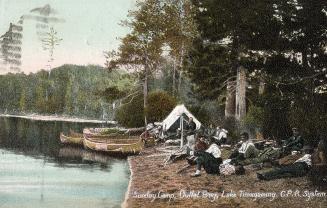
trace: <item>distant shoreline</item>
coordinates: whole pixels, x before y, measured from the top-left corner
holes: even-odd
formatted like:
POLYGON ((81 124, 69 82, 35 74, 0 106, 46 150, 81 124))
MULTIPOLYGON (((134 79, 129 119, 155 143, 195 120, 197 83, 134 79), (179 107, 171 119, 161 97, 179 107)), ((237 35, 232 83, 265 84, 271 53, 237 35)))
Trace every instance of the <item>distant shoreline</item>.
POLYGON ((0 114, 0 117, 5 117, 20 118, 32 120, 43 121, 62 121, 69 122, 88 123, 92 123, 111 124, 117 124, 117 122, 115 121, 109 121, 92 119, 88 119, 72 117, 61 116, 49 115, 48 116, 42 115, 33 114, 31 115, 22 115, 4 114, 0 114))

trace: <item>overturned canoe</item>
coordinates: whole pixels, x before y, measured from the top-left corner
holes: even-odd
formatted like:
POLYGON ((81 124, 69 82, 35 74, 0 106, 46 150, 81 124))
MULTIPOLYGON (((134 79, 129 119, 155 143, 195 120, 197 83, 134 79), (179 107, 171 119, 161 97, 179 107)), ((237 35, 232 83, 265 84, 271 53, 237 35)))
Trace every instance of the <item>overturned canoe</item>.
POLYGON ((109 153, 128 154, 137 154, 141 152, 143 150, 144 146, 144 141, 138 137, 131 137, 128 139, 108 139, 104 140, 103 138, 84 138, 83 143, 85 148, 97 151, 105 152, 109 153))
POLYGON ((84 141, 83 135, 79 134, 72 134, 68 136, 64 135, 62 131, 60 134, 60 139, 61 143, 66 144, 72 144, 79 145, 83 145, 83 139, 84 141))

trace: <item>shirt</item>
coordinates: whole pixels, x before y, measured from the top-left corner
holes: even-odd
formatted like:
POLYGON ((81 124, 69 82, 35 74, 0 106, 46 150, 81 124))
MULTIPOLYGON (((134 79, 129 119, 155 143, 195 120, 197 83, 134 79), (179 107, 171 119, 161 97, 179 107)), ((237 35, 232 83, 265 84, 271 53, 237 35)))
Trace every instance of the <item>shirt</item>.
POLYGON ((294 162, 295 163, 301 162, 305 162, 308 166, 311 166, 312 165, 311 156, 310 154, 305 154, 304 156, 294 162))
POLYGON ((213 143, 214 144, 209 145, 211 146, 205 151, 211 154, 216 158, 220 158, 221 156, 221 152, 217 144, 213 143))
POLYGON ((217 127, 216 132, 214 137, 219 140, 221 140, 223 138, 227 138, 227 135, 228 131, 224 129, 218 129, 217 127))
POLYGON ((247 140, 249 141, 243 142, 241 146, 238 150, 239 153, 243 153, 244 154, 251 145, 254 146, 254 145, 251 140, 247 140))

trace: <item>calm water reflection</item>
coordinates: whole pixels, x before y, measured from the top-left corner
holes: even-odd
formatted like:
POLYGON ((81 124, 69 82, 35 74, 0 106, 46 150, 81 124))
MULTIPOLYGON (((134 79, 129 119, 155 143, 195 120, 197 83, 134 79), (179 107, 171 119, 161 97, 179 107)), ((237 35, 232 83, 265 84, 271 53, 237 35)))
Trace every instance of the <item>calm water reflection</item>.
POLYGON ((129 174, 128 166, 126 160, 113 158, 106 155, 87 151, 79 147, 62 146, 59 142, 59 134, 61 131, 68 132, 70 128, 80 133, 84 127, 100 126, 98 124, 34 121, 17 118, 4 118, 0 117, 0 207, 15 207, 19 208, 30 207, 80 207, 119 207, 124 197, 125 192, 128 186, 129 174))

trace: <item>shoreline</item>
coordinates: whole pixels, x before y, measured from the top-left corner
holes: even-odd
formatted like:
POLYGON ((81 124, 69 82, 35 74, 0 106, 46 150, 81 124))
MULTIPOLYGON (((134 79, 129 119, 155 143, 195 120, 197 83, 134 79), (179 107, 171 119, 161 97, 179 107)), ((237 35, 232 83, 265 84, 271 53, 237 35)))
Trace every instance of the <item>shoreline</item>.
POLYGON ((40 121, 62 121, 67 122, 86 123, 90 123, 109 124, 117 124, 117 122, 115 121, 109 121, 93 119, 88 119, 72 117, 61 116, 49 115, 38 115, 34 114, 28 115, 23 115, 5 114, 0 114, 0 117, 16 118, 20 118, 24 119, 40 121))
POLYGON ((124 200, 121 205, 122 208, 127 208, 128 206, 128 202, 127 204, 128 198, 129 200, 131 186, 133 178, 133 172, 131 164, 130 157, 128 157, 127 160, 129 168, 130 174, 129 182, 128 185, 127 189, 125 193, 124 200))
MULTIPOLYGON (((125 194, 125 199, 121 205, 123 208, 130 207, 163 207, 224 207, 260 207, 264 208, 283 207, 295 208, 304 207, 327 207, 327 190, 322 191, 326 194, 323 198, 318 196, 309 198, 305 196, 306 191, 314 192, 317 188, 312 186, 311 182, 308 177, 286 178, 268 181, 261 181, 256 178, 256 170, 246 168, 246 174, 237 176, 235 175, 228 176, 212 175, 206 174, 203 170, 201 176, 194 178, 189 175, 195 171, 194 166, 180 173, 178 171, 188 163, 184 160, 180 160, 164 166, 164 162, 167 156, 157 147, 148 148, 139 155, 129 157, 128 162, 131 174, 128 188, 125 194), (299 191, 304 194, 299 197, 285 196, 285 193, 290 190, 294 192, 299 191), (201 193, 200 196, 195 193, 201 193)), ((228 150, 222 149, 224 156, 228 150)), ((266 168, 259 171, 269 170, 266 168)))

